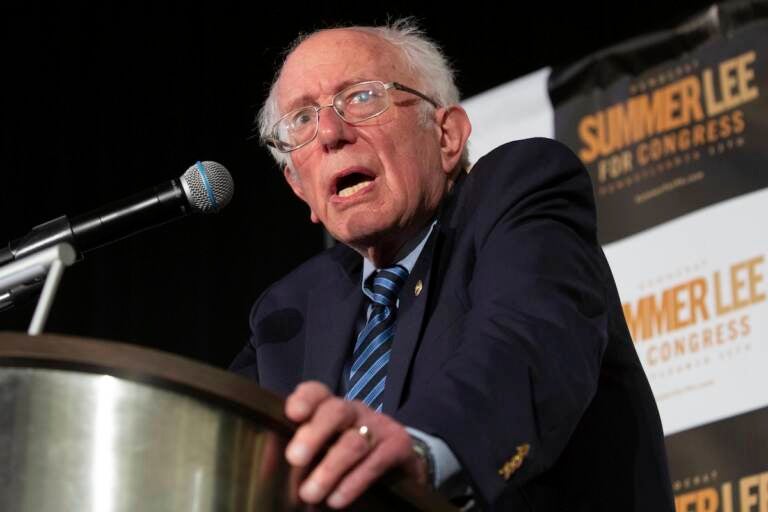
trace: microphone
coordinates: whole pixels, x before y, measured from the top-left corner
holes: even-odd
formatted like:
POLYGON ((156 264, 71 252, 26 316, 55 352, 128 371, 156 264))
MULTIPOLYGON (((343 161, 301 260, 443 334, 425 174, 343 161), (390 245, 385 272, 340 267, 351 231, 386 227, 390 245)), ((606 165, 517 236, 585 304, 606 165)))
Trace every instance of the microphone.
POLYGON ((145 230, 193 213, 216 213, 231 201, 234 190, 233 180, 225 167, 216 162, 206 161, 194 164, 180 177, 87 213, 73 217, 62 216, 35 227, 25 236, 9 243, 7 247, 0 249, 0 265, 20 258, 59 243, 66 242, 73 246, 79 261, 85 253, 145 230))

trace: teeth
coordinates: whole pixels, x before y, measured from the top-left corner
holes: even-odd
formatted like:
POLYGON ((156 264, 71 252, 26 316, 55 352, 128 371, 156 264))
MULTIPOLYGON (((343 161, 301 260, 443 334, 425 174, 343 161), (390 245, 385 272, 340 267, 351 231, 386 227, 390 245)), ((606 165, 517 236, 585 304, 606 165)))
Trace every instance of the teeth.
POLYGON ((353 186, 347 187, 339 191, 337 195, 341 197, 347 197, 352 195, 362 189, 367 187, 371 183, 367 181, 364 181, 353 186))

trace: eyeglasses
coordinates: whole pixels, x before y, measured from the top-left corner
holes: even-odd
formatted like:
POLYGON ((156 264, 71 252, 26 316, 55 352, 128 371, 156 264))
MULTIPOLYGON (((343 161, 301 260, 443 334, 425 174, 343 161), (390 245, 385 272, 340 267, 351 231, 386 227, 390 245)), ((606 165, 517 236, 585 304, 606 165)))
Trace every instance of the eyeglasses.
POLYGON ((330 104, 317 106, 308 106, 287 113, 276 122, 271 131, 271 136, 265 138, 263 142, 282 152, 290 152, 300 148, 313 141, 318 132, 319 120, 319 114, 322 109, 332 107, 333 111, 344 121, 350 124, 359 123, 373 118, 383 113, 390 107, 392 102, 389 91, 395 89, 413 94, 427 101, 437 109, 440 105, 425 94, 396 82, 366 81, 349 86, 334 95, 330 104))

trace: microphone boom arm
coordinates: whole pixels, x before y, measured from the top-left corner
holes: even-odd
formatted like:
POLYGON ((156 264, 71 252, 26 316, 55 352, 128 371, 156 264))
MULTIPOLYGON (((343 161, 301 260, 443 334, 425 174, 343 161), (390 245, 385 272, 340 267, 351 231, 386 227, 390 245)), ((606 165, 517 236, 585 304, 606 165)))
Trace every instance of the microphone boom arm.
POLYGON ((9 297, 12 289, 17 286, 45 277, 45 282, 28 330, 28 335, 40 335, 46 322, 65 267, 73 264, 76 260, 76 254, 72 246, 66 243, 60 243, 41 251, 35 252, 0 268, 0 294, 0 298, 9 297))

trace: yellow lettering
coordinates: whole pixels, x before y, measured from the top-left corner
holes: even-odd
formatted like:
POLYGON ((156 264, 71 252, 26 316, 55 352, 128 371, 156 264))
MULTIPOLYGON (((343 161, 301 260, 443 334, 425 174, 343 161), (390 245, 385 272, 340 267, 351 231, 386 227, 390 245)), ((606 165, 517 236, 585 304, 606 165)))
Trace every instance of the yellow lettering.
POLYGON ((578 131, 582 142, 586 144, 586 147, 579 150, 579 158, 586 164, 592 163, 597 157, 599 153, 598 141, 595 133, 598 129, 596 116, 591 115, 583 117, 579 124, 578 131))
POLYGON ((755 61, 756 55, 754 51, 750 51, 738 57, 737 72, 738 88, 741 94, 742 103, 756 99, 759 95, 759 91, 756 85, 750 86, 749 82, 755 77, 753 69, 748 66, 755 61))
POLYGON ((758 286, 763 280, 763 275, 756 267, 764 262, 764 257, 762 255, 749 260, 744 263, 747 268, 748 273, 749 291, 749 303, 753 304, 767 300, 766 299, 766 294, 758 291, 758 286))
POLYGON ((758 495, 752 493, 751 489, 759 485, 759 475, 753 475, 740 479, 739 484, 739 493, 741 509, 742 512, 750 512, 753 505, 758 505, 758 495))
POLYGON ((702 77, 706 109, 709 116, 713 116, 755 99, 759 96, 759 91, 755 83, 751 83, 755 77, 754 70, 749 66, 755 62, 755 52, 751 51, 721 62, 718 68, 718 84, 716 85, 713 70, 707 69, 702 72, 702 77))
POLYGON ((715 306, 716 312, 718 316, 723 315, 728 313, 734 309, 733 305, 723 305, 720 276, 720 272, 716 271, 713 276, 715 292, 715 306))

